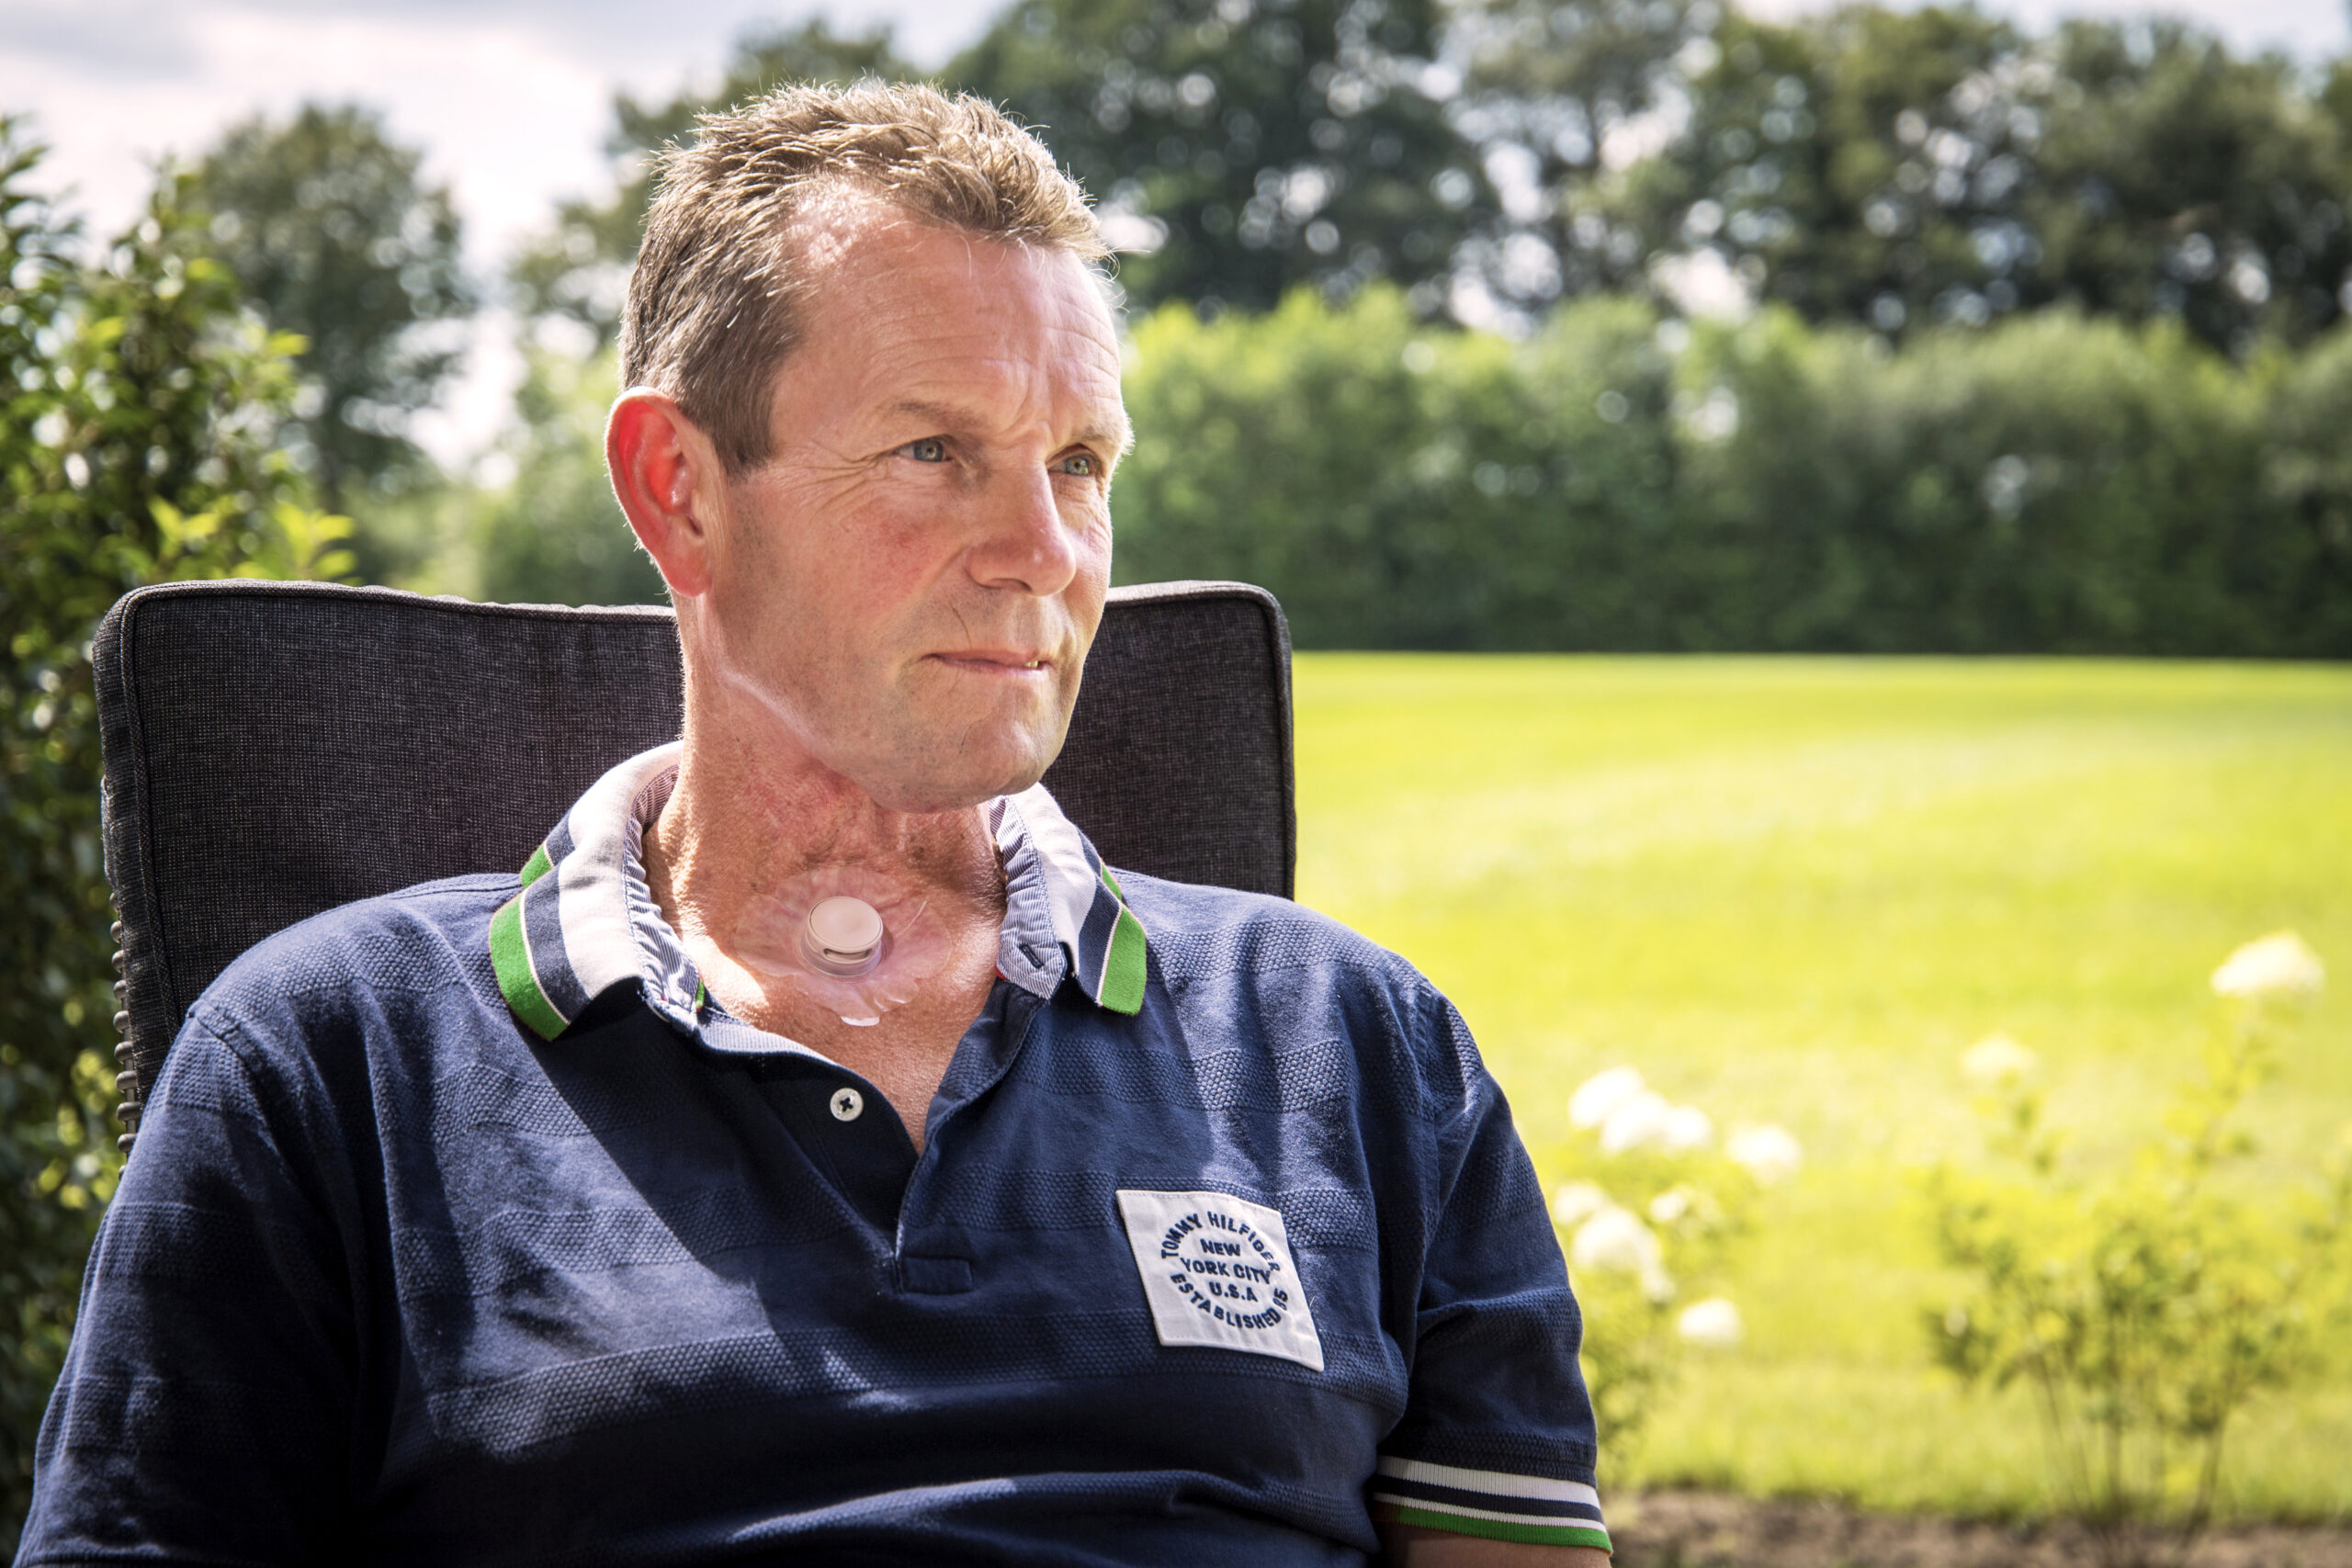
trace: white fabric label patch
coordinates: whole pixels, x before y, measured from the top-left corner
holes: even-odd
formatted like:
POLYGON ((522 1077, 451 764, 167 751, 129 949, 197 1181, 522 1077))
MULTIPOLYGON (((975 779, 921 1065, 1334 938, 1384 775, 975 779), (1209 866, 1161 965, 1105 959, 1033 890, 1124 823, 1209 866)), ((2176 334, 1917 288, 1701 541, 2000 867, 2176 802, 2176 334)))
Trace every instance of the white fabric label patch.
POLYGON ((1281 1213, 1272 1208, 1214 1191, 1168 1192, 1119 1190, 1116 1198, 1161 1346, 1216 1347, 1279 1357, 1320 1371, 1325 1361, 1306 1294, 1293 1261, 1281 1213))

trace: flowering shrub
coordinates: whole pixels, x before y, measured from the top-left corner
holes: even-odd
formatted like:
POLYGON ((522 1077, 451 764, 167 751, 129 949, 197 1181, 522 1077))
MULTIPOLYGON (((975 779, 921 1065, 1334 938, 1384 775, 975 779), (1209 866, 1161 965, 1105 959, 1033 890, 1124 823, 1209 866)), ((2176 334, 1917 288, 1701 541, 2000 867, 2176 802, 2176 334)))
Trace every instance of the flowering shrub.
POLYGON ((1695 1106, 1676 1104, 1649 1087, 1636 1069, 1620 1066, 1599 1074, 1576 1089, 1568 1107, 1573 1136, 1551 1151, 1550 1166, 1567 1177, 1555 1190, 1551 1208, 1586 1321, 1582 1361, 1609 1456, 1621 1464, 1643 1421, 1691 1348, 1717 1352, 1739 1344, 1745 1329, 1736 1303, 1718 1292, 1734 1243, 1748 1230, 1758 1192, 1793 1175, 1804 1157, 1795 1138, 1777 1126, 1741 1126, 1719 1142, 1713 1119, 1695 1106))
POLYGON ((2213 1190, 2213 1171, 2254 1149, 2233 1115, 2270 1066, 2292 1003, 2319 990, 2324 969, 2301 938, 2282 932, 2238 949, 2211 976, 2229 1013, 2207 1051, 2205 1081, 2190 1088, 2128 1169, 2081 1180, 2060 1171, 2060 1137, 2045 1124, 2033 1054, 2001 1035, 1972 1047, 1961 1063, 1992 1126, 1992 1145, 2024 1166, 2023 1179, 1990 1179, 1940 1168, 1928 1184, 1942 1257, 1972 1278, 1971 1292, 1928 1317, 1938 1358, 1969 1382, 1997 1387, 2022 1381, 2036 1395, 2064 1505, 2091 1525, 2104 1563, 2120 1566, 2183 1553, 2212 1512, 2229 1423, 2259 1391, 2284 1387, 2317 1362, 2330 1315, 2341 1304, 2352 1196, 2352 1158, 2329 1161, 2324 1179, 2290 1201, 2239 1201, 2213 1190))

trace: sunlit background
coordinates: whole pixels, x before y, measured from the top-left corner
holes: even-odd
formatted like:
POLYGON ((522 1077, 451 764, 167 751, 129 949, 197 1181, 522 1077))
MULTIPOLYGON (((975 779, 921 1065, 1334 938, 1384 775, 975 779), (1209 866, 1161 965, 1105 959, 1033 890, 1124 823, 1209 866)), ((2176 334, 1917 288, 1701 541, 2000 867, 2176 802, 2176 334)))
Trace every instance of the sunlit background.
POLYGON ((1125 394, 1141 437, 1114 491, 1121 580, 1230 576, 1274 589, 1295 636, 1301 897, 1410 957, 1459 1002, 1515 1105, 1577 1280, 1625 1562, 1808 1562, 1803 1521, 1838 1520, 1854 1562, 2007 1562, 2021 1538, 1967 1520, 2050 1525, 2049 1561, 2144 1558, 2156 1524, 2234 1530, 2236 1562, 2352 1551, 2352 34, 2337 4, 2199 0, 2154 20, 2126 6, 1815 7, 1753 0, 1015 0, 1002 10, 914 0, 791 10, 727 0, 303 5, 12 0, 0 12, 0 115, 13 116, 0 364, 21 394, 0 426, 0 597, 8 644, 0 980, 0 1553, 9 1548, 91 1225, 115 1175, 88 626, 125 587, 168 576, 318 576, 514 602, 657 600, 603 479, 600 433, 650 153, 713 107, 788 78, 921 73, 1009 103, 1099 197, 1127 302, 1125 394))

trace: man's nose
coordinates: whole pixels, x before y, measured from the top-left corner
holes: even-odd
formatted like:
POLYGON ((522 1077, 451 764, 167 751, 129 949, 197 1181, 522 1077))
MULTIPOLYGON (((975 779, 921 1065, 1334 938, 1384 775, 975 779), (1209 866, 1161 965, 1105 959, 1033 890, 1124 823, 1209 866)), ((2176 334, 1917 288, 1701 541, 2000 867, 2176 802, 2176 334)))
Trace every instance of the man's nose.
POLYGON ((979 532, 967 555, 967 570, 985 587, 1012 589, 1043 597, 1058 593, 1075 579, 1080 564, 1078 527, 1063 513, 1050 473, 1042 468, 1023 468, 995 475, 982 503, 979 532))

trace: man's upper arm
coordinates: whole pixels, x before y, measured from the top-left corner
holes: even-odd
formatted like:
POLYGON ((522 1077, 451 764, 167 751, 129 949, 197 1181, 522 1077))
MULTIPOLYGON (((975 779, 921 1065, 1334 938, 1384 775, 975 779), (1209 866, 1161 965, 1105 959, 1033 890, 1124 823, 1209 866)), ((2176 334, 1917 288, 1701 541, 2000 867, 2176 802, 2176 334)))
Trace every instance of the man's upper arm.
POLYGON ((1449 1159, 1437 1192, 1417 1305, 1407 1411, 1382 1446, 1370 1495, 1378 1522, 1525 1546, 1610 1548, 1593 1482, 1596 1450, 1592 1411, 1577 1361, 1582 1324, 1538 1182, 1498 1089, 1480 1065, 1459 1016, 1441 999, 1431 1000, 1429 1048, 1460 1061, 1464 1092, 1444 1138, 1449 1159))
POLYGON ((192 1017, 175 1043, 91 1258, 72 1345, 36 1449, 36 1491, 18 1563, 64 1563, 139 1551, 147 1561, 320 1561, 342 1529, 349 1489, 356 1331, 345 1243, 313 1171, 301 1168, 311 1140, 290 1095, 257 1077, 249 1042, 192 1017))

